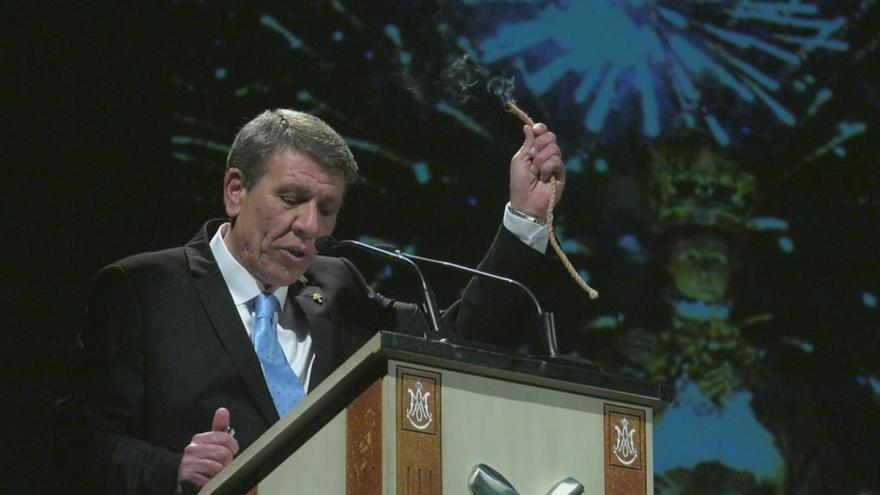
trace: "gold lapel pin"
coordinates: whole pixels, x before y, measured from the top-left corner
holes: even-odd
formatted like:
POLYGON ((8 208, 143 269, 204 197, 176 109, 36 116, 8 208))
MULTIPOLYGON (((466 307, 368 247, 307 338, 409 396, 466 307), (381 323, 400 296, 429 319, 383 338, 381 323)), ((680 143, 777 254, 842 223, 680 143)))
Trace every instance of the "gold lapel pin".
POLYGON ((320 291, 315 291, 312 295, 312 300, 319 305, 322 305, 324 302, 324 298, 320 291))

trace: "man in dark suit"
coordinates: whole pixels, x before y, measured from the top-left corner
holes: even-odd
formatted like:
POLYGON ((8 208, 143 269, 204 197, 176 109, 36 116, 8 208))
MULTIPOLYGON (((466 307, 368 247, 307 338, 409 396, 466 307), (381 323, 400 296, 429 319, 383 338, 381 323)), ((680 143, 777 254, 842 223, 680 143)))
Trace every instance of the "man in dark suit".
MULTIPOLYGON (((315 239, 332 233, 347 187, 356 179, 357 165, 342 138, 319 118, 288 110, 266 111, 241 128, 231 148, 222 187, 227 220, 209 221, 185 247, 133 256, 102 269, 96 280, 89 308, 89 326, 83 337, 85 370, 78 394, 91 433, 87 452, 89 476, 98 490, 110 493, 169 493, 196 490, 228 464, 240 449, 248 446, 375 332, 384 329, 420 334, 426 324, 415 305, 395 302, 373 292, 350 261, 316 256, 315 239)), ((565 181, 562 160, 553 135, 542 124, 523 129, 527 140, 511 161, 511 200, 504 213, 504 223, 482 265, 485 269, 537 283, 548 265, 546 228, 540 223, 548 208, 550 176, 565 181)), ((512 333, 530 331, 516 298, 474 278, 455 307, 443 317, 460 338, 503 343, 513 335, 480 333, 493 329, 512 333)))

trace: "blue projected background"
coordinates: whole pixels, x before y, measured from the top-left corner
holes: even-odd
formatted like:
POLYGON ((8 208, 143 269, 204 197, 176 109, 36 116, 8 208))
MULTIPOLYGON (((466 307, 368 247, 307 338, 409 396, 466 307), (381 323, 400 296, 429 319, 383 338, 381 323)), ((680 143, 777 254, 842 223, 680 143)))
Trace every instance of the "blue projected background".
MULTIPOLYGON (((657 493, 876 493, 879 471, 864 453, 876 450, 878 405, 878 174, 875 161, 880 87, 876 76, 878 7, 874 1, 618 0, 560 1, 475 1, 281 4, 271 9, 181 8, 211 19, 192 22, 198 42, 174 76, 178 103, 171 149, 175 162, 216 176, 235 126, 263 107, 290 106, 320 115, 346 136, 366 176, 344 218, 340 234, 405 246, 407 250, 473 263, 496 226, 505 191, 505 165, 521 138, 519 124, 485 88, 492 77, 514 78, 514 96, 525 110, 557 132, 566 155, 569 180, 558 221, 559 239, 585 277, 603 293, 597 303, 580 296, 564 299, 575 315, 566 320, 560 340, 567 353, 594 358, 610 371, 673 385, 676 399, 655 423, 657 493), (453 245, 445 240, 454 232, 471 241, 453 245)), ((407 294, 390 266, 377 266, 367 273, 383 292, 407 294)), ((435 275, 450 301, 462 281, 435 275)), ((217 192, 208 187, 202 201, 213 202, 217 192)))

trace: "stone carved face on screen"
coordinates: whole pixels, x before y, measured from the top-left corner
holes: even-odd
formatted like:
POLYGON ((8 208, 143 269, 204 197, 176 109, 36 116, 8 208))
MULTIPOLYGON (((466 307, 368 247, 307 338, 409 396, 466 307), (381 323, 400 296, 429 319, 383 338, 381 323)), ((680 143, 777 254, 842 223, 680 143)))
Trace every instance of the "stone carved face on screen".
POLYGON ((674 285, 678 292, 689 299, 710 303, 719 302, 727 296, 732 275, 731 259, 732 253, 724 239, 710 233, 691 235, 677 239, 672 249, 667 262, 667 269, 674 285))

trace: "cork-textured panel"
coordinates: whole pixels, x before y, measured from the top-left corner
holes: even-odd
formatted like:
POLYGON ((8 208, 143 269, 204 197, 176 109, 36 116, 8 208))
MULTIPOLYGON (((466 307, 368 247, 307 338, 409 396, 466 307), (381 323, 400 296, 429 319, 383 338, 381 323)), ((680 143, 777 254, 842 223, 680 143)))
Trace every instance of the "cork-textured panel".
POLYGON ((397 367, 397 430, 396 435, 397 457, 397 493, 403 495, 415 494, 426 495, 442 493, 441 407, 441 374, 408 368, 397 367))
POLYGON ((382 493, 382 381, 378 378, 357 398, 348 405, 346 418, 346 493, 350 495, 378 495, 382 493))
POLYGON ((604 455, 605 495, 647 495, 647 486, 646 456, 650 453, 646 452, 645 414, 643 410, 604 404, 604 455))

